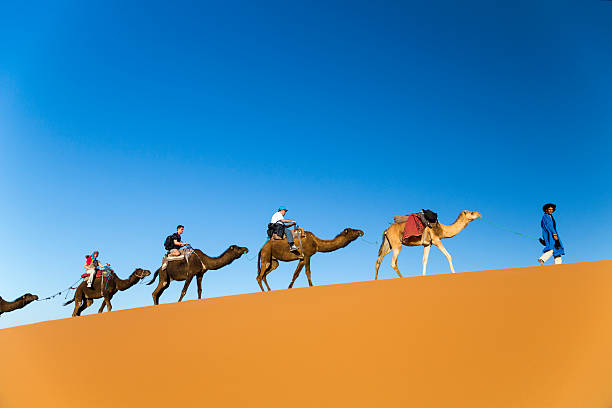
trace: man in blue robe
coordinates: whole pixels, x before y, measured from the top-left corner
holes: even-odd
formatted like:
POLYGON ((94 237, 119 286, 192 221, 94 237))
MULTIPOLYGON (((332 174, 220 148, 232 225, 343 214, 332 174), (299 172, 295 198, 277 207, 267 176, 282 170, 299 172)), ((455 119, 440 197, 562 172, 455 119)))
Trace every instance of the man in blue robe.
POLYGON ((565 254, 563 246, 559 238, 556 227, 556 223, 552 214, 556 209, 556 204, 548 203, 543 206, 544 214, 541 221, 542 233, 542 239, 540 240, 544 245, 543 254, 538 260, 542 266, 543 266, 548 259, 552 256, 554 256, 554 264, 561 264, 562 260, 561 256, 565 254))

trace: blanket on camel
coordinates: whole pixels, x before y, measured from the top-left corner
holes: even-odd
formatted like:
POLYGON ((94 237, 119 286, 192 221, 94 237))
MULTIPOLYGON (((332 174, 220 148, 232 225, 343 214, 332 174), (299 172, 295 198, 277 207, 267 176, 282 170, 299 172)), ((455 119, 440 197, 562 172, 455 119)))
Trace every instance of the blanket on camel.
POLYGON ((395 222, 405 222, 404 230, 403 235, 402 241, 403 243, 407 240, 413 236, 419 236, 423 234, 425 227, 418 214, 414 213, 406 216, 398 216, 394 217, 395 222))

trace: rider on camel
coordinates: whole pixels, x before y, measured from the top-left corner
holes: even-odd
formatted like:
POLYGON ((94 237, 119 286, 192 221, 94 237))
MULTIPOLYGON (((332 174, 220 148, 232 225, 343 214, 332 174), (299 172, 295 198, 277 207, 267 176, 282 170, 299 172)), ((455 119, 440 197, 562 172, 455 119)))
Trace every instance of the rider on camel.
MULTIPOLYGON (((92 288, 93 280, 96 274, 100 269, 100 261, 98 260, 99 252, 95 250, 90 256, 86 256, 86 261, 84 267, 89 275, 87 282, 87 288, 92 288)), ((110 264, 106 264, 101 267, 110 266, 110 264)))
POLYGON ((280 206, 278 210, 272 217, 268 228, 275 233, 281 238, 285 236, 287 241, 290 246, 290 250, 294 252, 298 251, 298 248, 295 246, 292 233, 286 229, 292 225, 296 225, 296 221, 287 219, 284 218, 288 210, 285 206, 280 206))

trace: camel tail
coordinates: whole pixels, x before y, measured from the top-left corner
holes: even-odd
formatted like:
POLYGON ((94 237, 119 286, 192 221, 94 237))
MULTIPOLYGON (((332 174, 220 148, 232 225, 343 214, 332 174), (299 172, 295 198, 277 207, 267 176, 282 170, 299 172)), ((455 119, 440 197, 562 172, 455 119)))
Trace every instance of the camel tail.
POLYGON ((74 298, 64 303, 63 306, 66 306, 74 302, 74 298))
POLYGON ((380 257, 385 255, 390 252, 391 249, 390 242, 387 236, 387 231, 384 231, 383 233, 381 245, 379 249, 378 256, 380 257))
POLYGON ((158 268, 155 272, 153 277, 151 281, 146 284, 146 285, 150 285, 153 284, 153 283, 157 278, 159 274, 161 268, 158 268))

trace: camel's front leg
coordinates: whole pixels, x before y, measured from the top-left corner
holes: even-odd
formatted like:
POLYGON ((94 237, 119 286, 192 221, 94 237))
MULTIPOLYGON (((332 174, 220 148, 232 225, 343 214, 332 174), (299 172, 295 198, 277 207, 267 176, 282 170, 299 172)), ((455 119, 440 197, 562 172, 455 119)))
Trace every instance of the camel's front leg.
POLYGON ((304 267, 304 263, 303 260, 299 260, 298 266, 297 267, 295 271, 291 282, 288 288, 292 288, 294 284, 294 283, 299 276, 303 267, 304 267))
POLYGON ((185 295, 193 277, 193 275, 189 275, 186 280, 178 302, 182 302, 181 301, 185 295))
POLYGON ((311 279, 310 259, 310 257, 309 256, 308 258, 304 258, 304 262, 306 273, 307 278, 309 283, 309 286, 314 286, 311 279))
POLYGON ((436 242, 434 242, 434 244, 446 257, 449 263, 450 268, 452 273, 455 273, 454 267, 453 267, 451 255, 449 254, 440 241, 436 242))
POLYGON ((102 313, 105 306, 106 306, 105 299, 103 299, 100 307, 98 311, 98 313, 102 313))
POLYGON ((202 291, 202 284, 203 274, 201 275, 197 275, 197 283, 198 299, 201 299, 202 291))
POLYGON ((424 246, 423 263, 423 276, 427 275, 426 274, 426 268, 428 260, 429 253, 431 248, 431 245, 426 245, 424 246))

